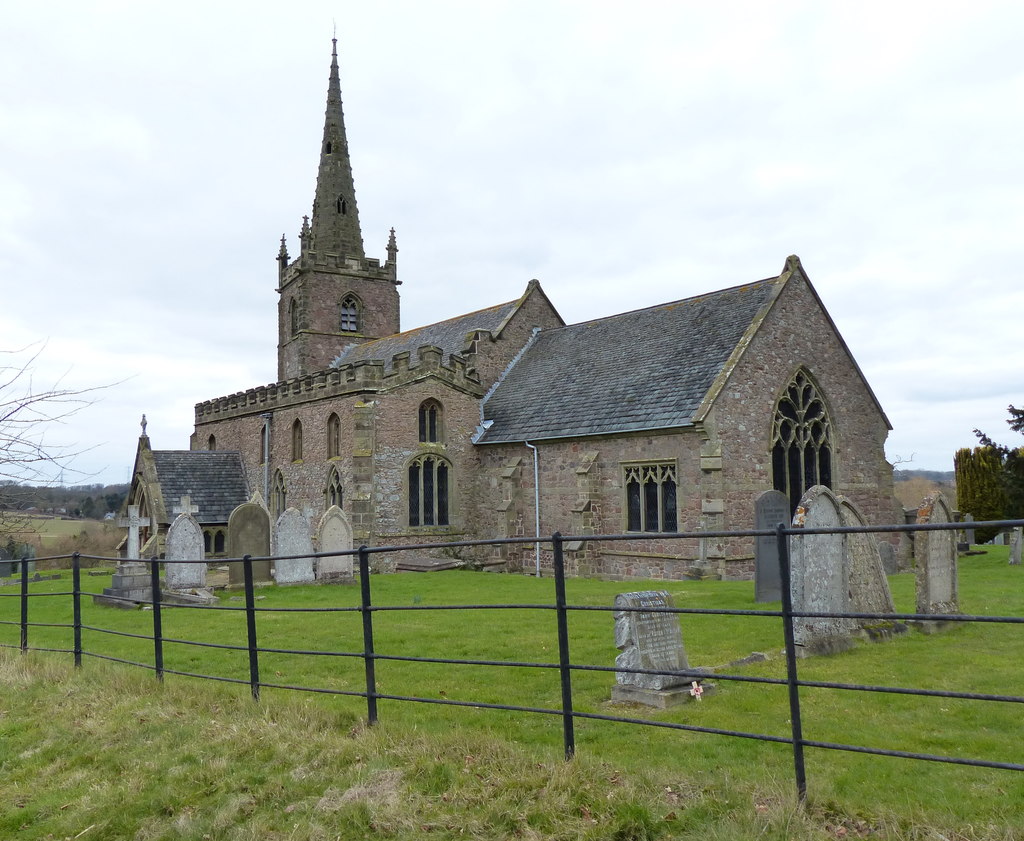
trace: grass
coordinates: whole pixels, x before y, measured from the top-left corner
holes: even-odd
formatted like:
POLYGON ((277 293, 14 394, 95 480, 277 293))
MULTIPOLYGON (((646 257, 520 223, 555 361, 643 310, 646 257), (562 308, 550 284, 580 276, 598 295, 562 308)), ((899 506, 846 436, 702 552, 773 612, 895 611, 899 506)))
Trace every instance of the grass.
MULTIPOLYGON (((0 838, 70 838, 94 823, 86 838, 354 838, 358 837, 591 838, 813 838, 846 837, 997 839, 1024 837, 1024 774, 808 749, 809 804, 796 808, 789 746, 590 720, 576 721, 577 759, 563 763, 559 717, 381 700, 379 727, 364 729, 365 700, 265 689, 257 706, 246 688, 168 675, 162 688, 146 673, 88 658, 76 674, 67 655, 6 654, 0 660, 0 685, 6 690, 0 730, 8 749, 0 774, 11 793, 0 798, 0 838)), ((1019 763, 1020 704, 806 689, 801 694, 805 738, 1019 763)), ((1022 695, 1021 626, 971 624, 932 637, 914 633, 835 656, 800 661, 802 679, 1022 695)), ((543 662, 557 660, 554 612, 496 609, 484 611, 380 611, 374 616, 376 650, 386 654, 543 662)), ((557 708, 560 700, 557 671, 378 661, 378 691, 391 694, 557 708)), ((451 571, 373 577, 376 606, 552 603, 551 580, 451 571)), ((683 631, 691 664, 714 667, 761 650, 769 661, 729 672, 782 677, 781 630, 778 619, 683 615, 683 631)), ((640 717, 789 737, 786 689, 720 680, 717 693, 700 703, 640 717)), ((361 619, 357 613, 258 613, 260 646, 322 651, 361 651, 361 619)), ((1007 566, 1005 547, 961 561, 961 607, 967 613, 1024 616, 1021 568, 1007 566)), ((264 653, 260 661, 262 681, 353 691, 364 689, 361 659, 264 653)), ((168 608, 162 618, 168 637, 244 645, 245 615, 168 608)), ((652 582, 672 592, 681 607, 756 608, 750 582, 652 582)), ((608 612, 570 613, 572 661, 611 666, 615 654, 608 612)), ((246 653, 167 644, 165 667, 248 679, 246 653)), ((355 606, 358 587, 270 587, 260 590, 260 608, 355 606)), ((574 672, 574 704, 579 711, 637 715, 635 710, 609 705, 610 673, 574 672)), ((83 623, 129 633, 151 633, 151 613, 97 607, 83 600, 83 623)), ((151 664, 152 642, 87 630, 84 649, 151 664)), ((567 582, 570 605, 609 605, 623 584, 579 579, 567 582)), ((57 596, 32 600, 32 621, 70 623, 70 599, 57 596)), ((32 627, 30 644, 69 649, 69 629, 32 627)), ((913 575, 890 577, 897 610, 913 612, 913 575)), ((17 619, 17 599, 0 596, 0 619, 17 619)), ((66 580, 34 583, 32 592, 66 592, 66 580)), ((17 627, 0 624, 0 643, 17 643, 17 627)), ((109 579, 82 577, 86 588, 97 592, 109 579)), ((223 604, 239 608, 238 593, 226 593, 223 604)))

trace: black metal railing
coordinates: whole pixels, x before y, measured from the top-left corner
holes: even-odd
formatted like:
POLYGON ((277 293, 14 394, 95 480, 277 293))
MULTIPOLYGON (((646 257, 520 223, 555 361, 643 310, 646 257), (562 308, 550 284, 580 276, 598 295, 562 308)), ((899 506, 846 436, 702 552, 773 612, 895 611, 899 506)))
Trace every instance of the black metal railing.
MULTIPOLYGON (((814 612, 794 609, 791 593, 790 538, 810 534, 886 533, 961 529, 964 524, 925 524, 831 528, 796 528, 780 523, 777 529, 644 535, 656 539, 776 537, 778 549, 782 599, 781 610, 571 605, 566 599, 564 547, 568 541, 599 543, 639 540, 636 534, 563 536, 558 533, 540 541, 551 549, 554 604, 530 603, 454 605, 374 605, 372 597, 371 554, 537 543, 537 537, 373 547, 364 546, 349 552, 317 553, 311 557, 356 556, 361 597, 358 606, 322 607, 257 607, 252 564, 265 559, 243 556, 244 606, 175 604, 172 609, 244 612, 246 645, 165 637, 163 630, 164 603, 160 594, 159 565, 177 562, 148 559, 151 586, 152 634, 143 634, 83 624, 81 598, 102 595, 82 590, 80 565, 84 557, 94 560, 117 560, 71 555, 72 591, 30 592, 29 559, 20 561, 20 592, 0 594, 0 626, 19 626, 19 645, 0 642, 0 647, 73 654, 75 666, 82 665, 83 655, 153 670, 160 681, 169 674, 249 685, 253 699, 259 700, 261 687, 365 698, 368 723, 378 722, 378 700, 509 711, 555 716, 561 718, 565 758, 575 755, 575 721, 590 720, 630 724, 792 745, 797 794, 802 801, 807 794, 805 747, 1024 772, 1024 764, 862 746, 804 738, 800 703, 802 689, 821 689, 1000 702, 1024 703, 1023 696, 809 680, 800 679, 793 618, 881 619, 895 621, 1024 624, 1024 617, 953 614, 814 612), (714 672, 713 679, 787 687, 791 733, 785 736, 695 725, 680 722, 589 712, 573 708, 573 672, 591 672, 669 675, 700 681, 710 674, 701 668, 672 671, 572 663, 568 616, 570 612, 631 610, 680 614, 777 618, 782 619, 786 675, 782 678, 714 672), (377 652, 374 642, 374 615, 388 611, 522 610, 555 611, 558 660, 553 662, 445 658, 377 652), (386 661, 557 670, 560 681, 560 706, 553 708, 378 692, 375 664, 386 661), (258 613, 360 613, 363 645, 360 651, 325 651, 264 647, 258 643, 258 613), (362 659, 365 689, 357 690, 268 682, 260 677, 260 654, 281 654, 362 659), (247 653, 248 679, 165 668, 165 643, 247 653), (83 649, 82 631, 152 641, 153 664, 83 649), (30 622, 29 607, 32 598, 72 598, 72 623, 30 622), (71 628, 73 648, 29 646, 29 628, 71 628), (16 598, 20 605, 20 620, 6 619, 3 605, 16 598)), ((971 523, 972 528, 1024 526, 1023 519, 971 523)))

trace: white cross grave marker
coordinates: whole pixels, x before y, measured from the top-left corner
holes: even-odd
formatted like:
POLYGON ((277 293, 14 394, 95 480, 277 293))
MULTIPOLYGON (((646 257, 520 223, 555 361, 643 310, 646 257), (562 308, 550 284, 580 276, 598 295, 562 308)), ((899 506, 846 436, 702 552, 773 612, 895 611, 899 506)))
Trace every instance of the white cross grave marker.
POLYGON ((128 528, 128 537, 126 547, 126 555, 128 559, 140 559, 140 527, 147 527, 151 524, 149 517, 139 517, 139 505, 129 505, 127 518, 120 518, 117 522, 118 526, 128 528))
POLYGON ((184 514, 191 515, 197 514, 199 511, 199 507, 192 504, 190 495, 186 494, 186 495, 181 496, 179 504, 172 509, 172 513, 176 515, 184 514))

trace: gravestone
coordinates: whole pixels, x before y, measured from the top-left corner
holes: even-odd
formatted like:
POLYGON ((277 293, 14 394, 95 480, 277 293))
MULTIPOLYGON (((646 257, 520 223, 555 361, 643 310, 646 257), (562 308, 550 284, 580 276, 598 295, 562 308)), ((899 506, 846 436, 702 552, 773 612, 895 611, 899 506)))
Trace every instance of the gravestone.
MULTIPOLYGON (((954 530, 915 531, 916 587, 916 612, 920 614, 954 614, 959 612, 958 598, 957 555, 954 530)), ((924 500, 919 509, 917 524, 953 523, 950 509, 943 496, 938 494, 924 500)))
POLYGON ((202 528, 191 513, 180 513, 169 527, 165 542, 165 560, 169 562, 176 561, 193 561, 193 563, 165 563, 165 578, 167 588, 171 590, 185 590, 206 587, 206 566, 202 528))
MULTIPOLYGON (((849 565, 843 534, 818 534, 814 535, 792 535, 790 543, 792 604, 794 613, 806 612, 840 613, 849 611, 849 565)), ((800 654, 832 653, 852 647, 850 636, 854 626, 850 619, 795 616, 793 621, 795 642, 800 654)), ((793 519, 794 526, 800 528, 838 528, 843 525, 839 502, 828 488, 818 485, 809 489, 801 499, 793 519)))
MULTIPOLYGON (((320 553, 329 552, 350 551, 353 547, 352 531, 344 512, 337 506, 331 506, 321 517, 317 532, 317 546, 320 553)), ((349 582, 353 581, 353 555, 334 555, 317 559, 316 572, 316 580, 349 582)))
POLYGON ((118 562, 110 587, 104 588, 102 595, 93 596, 94 603, 130 609, 134 609, 139 603, 152 601, 151 576, 149 566, 139 561, 140 551, 140 529, 151 524, 150 518, 140 516, 140 505, 128 505, 127 517, 117 519, 117 525, 128 528, 125 550, 125 559, 118 562))
POLYGON ((308 519, 296 508, 288 508, 279 517, 275 527, 274 549, 275 561, 274 577, 278 585, 289 584, 310 583, 314 581, 313 558, 313 548, 308 519))
MULTIPOLYGON (((874 534, 867 532, 845 534, 845 550, 847 557, 850 611, 857 613, 892 614, 896 612, 880 552, 880 546, 874 534)), ((866 619, 851 620, 872 638, 878 638, 906 631, 906 624, 889 619, 878 618, 866 619)), ((848 500, 840 498, 840 514, 843 525, 847 527, 862 527, 867 525, 857 508, 848 500)), ((893 545, 885 543, 891 550, 893 545)))
MULTIPOLYGON (((266 559, 251 562, 253 578, 254 582, 271 582, 270 569, 270 517, 266 509, 257 502, 242 503, 233 510, 229 517, 227 535, 227 554, 233 558, 241 558, 247 555, 266 559)), ((239 560, 229 564, 229 585, 242 585, 244 581, 243 565, 239 560)))
POLYGON ((885 540, 879 540, 877 546, 884 571, 888 575, 899 573, 899 567, 897 557, 896 550, 892 543, 885 540))
POLYGON ((1024 543, 1024 529, 1021 527, 1015 527, 1012 531, 1012 536, 1009 561, 1009 565, 1021 565, 1022 559, 1022 543, 1024 543))
MULTIPOLYGON (((621 609, 614 612, 615 628, 615 643, 620 652, 615 661, 616 666, 621 668, 672 671, 690 670, 683 642, 678 614, 648 609, 673 608, 675 603, 667 591, 642 591, 619 594, 615 597, 614 606, 621 609)), ((667 707, 691 697, 692 676, 664 674, 639 674, 617 671, 611 699, 617 702, 637 702, 659 707, 667 707)))
MULTIPOLYGON (((757 536, 755 544, 755 601, 760 603, 781 600, 781 585, 777 536, 757 536)), ((760 493, 755 501, 755 530, 774 529, 781 523, 789 524, 791 517, 788 497, 776 489, 760 493)))
POLYGON ((975 535, 975 531, 973 527, 974 518, 972 514, 968 513, 964 515, 965 531, 965 542, 970 546, 975 545, 976 541, 975 535))

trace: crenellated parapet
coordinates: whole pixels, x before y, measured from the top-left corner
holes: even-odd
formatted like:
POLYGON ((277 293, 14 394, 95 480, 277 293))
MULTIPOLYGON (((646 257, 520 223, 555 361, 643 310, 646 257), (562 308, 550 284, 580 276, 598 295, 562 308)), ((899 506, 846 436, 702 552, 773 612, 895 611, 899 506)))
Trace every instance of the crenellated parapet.
POLYGON ((476 374, 467 368, 466 359, 452 353, 445 364, 442 348, 425 344, 416 350, 416 364, 412 364, 412 354, 407 351, 393 355, 390 366, 383 360, 364 360, 254 388, 195 404, 195 423, 199 424, 276 410, 326 398, 359 394, 387 392, 416 381, 432 378, 440 380, 453 388, 475 396, 482 396, 484 390, 476 374))
MULTIPOLYGON (((284 289, 305 272, 315 272, 361 278, 378 281, 385 281, 400 285, 397 275, 396 262, 390 260, 383 263, 377 258, 351 256, 319 252, 303 249, 298 257, 289 263, 283 262, 279 277, 279 291, 284 289)), ((287 260, 287 252, 283 251, 284 256, 287 260)))

